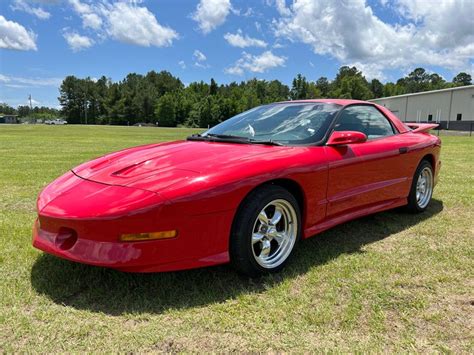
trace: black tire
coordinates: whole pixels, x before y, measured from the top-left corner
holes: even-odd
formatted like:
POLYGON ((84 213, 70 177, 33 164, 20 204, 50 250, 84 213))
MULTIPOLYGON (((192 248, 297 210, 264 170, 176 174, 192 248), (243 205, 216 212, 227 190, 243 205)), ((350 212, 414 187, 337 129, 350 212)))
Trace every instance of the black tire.
MULTIPOLYGON (((240 206, 233 223, 230 240, 230 259, 233 266, 238 272, 251 277, 257 277, 263 274, 278 272, 285 266, 294 250, 301 236, 301 215, 298 203, 294 196, 288 190, 276 185, 265 185, 250 193, 240 206), (287 238, 292 241, 287 243, 285 249, 276 241, 271 241, 266 240, 270 246, 267 250, 274 250, 275 255, 281 250, 286 250, 281 257, 281 263, 275 266, 267 267, 261 265, 255 252, 256 245, 252 243, 252 237, 254 233, 254 228, 262 226, 259 217, 260 213, 267 205, 279 201, 287 206, 289 211, 294 210, 292 214, 284 215, 283 225, 287 224, 292 230, 292 238, 287 238), (296 218, 297 226, 294 226, 294 221, 288 221, 293 218, 296 218), (277 247, 273 247, 275 242, 277 243, 277 247)), ((258 244, 262 246, 261 252, 263 252, 263 244, 258 244)), ((268 208, 272 209, 272 204, 268 208)), ((267 238, 265 236, 262 241, 267 238)))
POLYGON ((408 198, 408 203, 406 206, 406 210, 411 213, 420 213, 426 210, 431 200, 434 186, 434 177, 433 168, 430 162, 424 159, 420 163, 417 168, 414 175, 408 198), (428 201, 420 205, 420 203, 417 199, 417 183, 420 175, 425 169, 429 169, 431 177, 431 182, 429 188, 431 189, 428 201))

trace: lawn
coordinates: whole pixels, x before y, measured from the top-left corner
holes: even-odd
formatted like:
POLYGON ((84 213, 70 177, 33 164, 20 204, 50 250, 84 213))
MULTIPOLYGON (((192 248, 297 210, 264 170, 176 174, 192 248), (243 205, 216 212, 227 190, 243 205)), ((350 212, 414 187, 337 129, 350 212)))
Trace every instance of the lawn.
POLYGON ((123 352, 230 351, 365 351, 409 351, 474 352, 474 137, 443 137, 441 180, 435 191, 433 203, 423 215, 411 215, 396 211, 382 213, 347 223, 301 243, 288 267, 282 273, 253 281, 239 276, 228 266, 161 274, 130 274, 68 262, 42 253, 31 246, 31 229, 35 216, 35 201, 39 190, 56 177, 79 163, 111 151, 130 146, 185 137, 196 130, 134 127, 0 125, 0 352, 119 351, 123 352))

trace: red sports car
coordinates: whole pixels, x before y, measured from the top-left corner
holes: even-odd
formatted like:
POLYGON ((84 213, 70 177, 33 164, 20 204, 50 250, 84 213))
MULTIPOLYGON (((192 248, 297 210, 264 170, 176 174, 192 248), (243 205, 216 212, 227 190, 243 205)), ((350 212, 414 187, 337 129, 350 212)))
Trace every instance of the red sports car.
POLYGON ((376 212, 403 206, 414 212, 421 212, 427 208, 440 170, 440 139, 428 133, 436 124, 404 124, 386 108, 367 102, 351 100, 309 100, 277 103, 257 107, 229 119, 201 134, 193 135, 182 141, 146 145, 115 152, 76 167, 47 186, 41 193, 37 201, 38 216, 33 232, 33 245, 46 252, 73 261, 133 272, 152 272, 185 269, 231 262, 237 270, 252 276, 279 270, 285 265, 299 240, 307 238, 340 223, 376 212))

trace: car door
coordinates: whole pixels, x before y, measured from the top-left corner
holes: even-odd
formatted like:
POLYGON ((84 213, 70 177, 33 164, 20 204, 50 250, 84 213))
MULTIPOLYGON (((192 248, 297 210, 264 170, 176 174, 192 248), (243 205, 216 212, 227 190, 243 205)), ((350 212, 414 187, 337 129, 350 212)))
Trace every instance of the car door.
POLYGON ((337 120, 334 130, 339 131, 358 131, 367 135, 368 140, 362 143, 350 144, 343 146, 325 146, 326 152, 329 159, 328 171, 327 208, 327 217, 332 217, 358 209, 405 197, 408 181, 408 172, 403 157, 407 150, 391 122, 375 107, 371 105, 352 105, 343 109, 337 120))

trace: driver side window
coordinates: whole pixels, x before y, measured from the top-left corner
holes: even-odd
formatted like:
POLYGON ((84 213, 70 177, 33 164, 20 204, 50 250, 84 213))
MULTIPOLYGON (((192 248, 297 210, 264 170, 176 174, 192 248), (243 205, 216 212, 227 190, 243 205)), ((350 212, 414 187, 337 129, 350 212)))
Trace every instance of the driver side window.
POLYGON ((363 106, 349 106, 342 111, 335 127, 335 131, 358 131, 367 135, 368 139, 372 139, 394 135, 395 133, 393 128, 387 118, 374 107, 365 105, 363 106))

